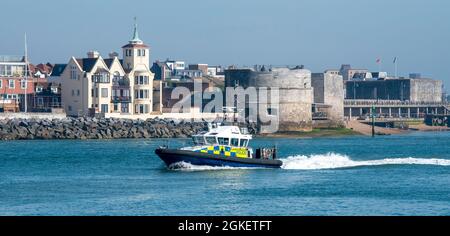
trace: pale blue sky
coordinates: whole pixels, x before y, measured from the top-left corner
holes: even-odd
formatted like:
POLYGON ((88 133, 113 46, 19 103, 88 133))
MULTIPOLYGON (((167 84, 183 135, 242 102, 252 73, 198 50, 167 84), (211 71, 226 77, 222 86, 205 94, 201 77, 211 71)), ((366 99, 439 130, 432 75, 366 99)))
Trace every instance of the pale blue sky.
POLYGON ((288 65, 303 64, 313 71, 322 71, 328 68, 337 68, 344 63, 350 63, 353 67, 377 70, 376 58, 382 58, 382 69, 393 75, 394 67, 392 61, 396 55, 399 59, 399 75, 407 75, 411 72, 418 72, 425 76, 443 80, 450 86, 450 1, 444 0, 277 0, 270 1, 254 0, 176 0, 168 1, 80 0, 72 1, 50 0, 2 0, 0 5, 0 55, 23 54, 23 35, 26 30, 28 35, 30 59, 34 63, 47 62, 66 63, 70 56, 83 57, 88 50, 99 50, 105 58, 110 51, 118 51, 131 38, 134 15, 138 17, 140 36, 151 48, 151 60, 172 58, 194 63, 252 65, 257 64, 288 65))

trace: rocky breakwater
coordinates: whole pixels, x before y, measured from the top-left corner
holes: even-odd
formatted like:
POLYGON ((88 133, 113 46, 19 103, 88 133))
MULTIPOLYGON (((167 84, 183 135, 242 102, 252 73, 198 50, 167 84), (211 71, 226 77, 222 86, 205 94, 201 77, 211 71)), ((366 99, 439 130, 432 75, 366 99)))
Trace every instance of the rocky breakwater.
POLYGON ((0 140, 35 139, 109 139, 132 138, 183 138, 188 137, 202 130, 207 130, 207 122, 176 122, 168 120, 158 119, 139 120, 117 119, 112 118, 108 119, 100 119, 79 117, 81 118, 69 118, 48 120, 44 119, 20 119, 0 120, 0 140))

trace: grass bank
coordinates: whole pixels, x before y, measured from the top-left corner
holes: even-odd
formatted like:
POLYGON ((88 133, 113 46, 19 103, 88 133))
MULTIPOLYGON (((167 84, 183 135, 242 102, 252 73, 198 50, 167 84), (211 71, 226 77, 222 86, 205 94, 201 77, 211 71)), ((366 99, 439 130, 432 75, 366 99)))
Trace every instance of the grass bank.
POLYGON ((360 135, 362 134, 351 129, 345 128, 316 128, 311 131, 307 132, 297 131, 282 132, 278 132, 273 134, 270 134, 258 135, 258 137, 306 137, 304 138, 311 137, 309 138, 318 137, 326 137, 341 136, 356 135, 360 135))

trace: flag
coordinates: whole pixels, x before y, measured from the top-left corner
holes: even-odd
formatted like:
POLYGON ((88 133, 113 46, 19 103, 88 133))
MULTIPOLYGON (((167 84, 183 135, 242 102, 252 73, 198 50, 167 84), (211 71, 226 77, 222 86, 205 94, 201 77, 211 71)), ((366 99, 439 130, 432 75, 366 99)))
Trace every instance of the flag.
POLYGON ((381 59, 379 57, 376 61, 377 64, 378 62, 378 65, 381 61, 381 59))
POLYGON ((393 61, 394 65, 396 63, 397 59, 397 57, 395 57, 393 61))

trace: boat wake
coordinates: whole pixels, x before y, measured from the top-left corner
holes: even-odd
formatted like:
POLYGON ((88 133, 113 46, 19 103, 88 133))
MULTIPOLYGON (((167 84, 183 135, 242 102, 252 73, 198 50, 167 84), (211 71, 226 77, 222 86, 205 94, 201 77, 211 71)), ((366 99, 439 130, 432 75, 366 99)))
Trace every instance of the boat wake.
POLYGON ((328 153, 324 155, 312 155, 308 156, 302 155, 292 156, 285 158, 279 160, 283 161, 282 169, 312 170, 329 169, 347 168, 367 166, 395 165, 427 165, 450 166, 450 160, 446 159, 440 159, 432 158, 428 159, 422 158, 414 158, 410 157, 406 158, 391 158, 375 160, 359 161, 352 160, 348 156, 339 154, 332 153, 328 153))
MULTIPOLYGON (((311 170, 332 169, 349 168, 369 166, 396 165, 427 165, 446 166, 450 166, 450 159, 424 158, 414 158, 410 157, 406 158, 388 158, 384 159, 360 161, 354 160, 345 155, 333 153, 328 153, 326 154, 320 154, 307 156, 305 155, 298 155, 279 159, 283 162, 282 169, 293 170, 311 170)), ((177 162, 168 167, 170 170, 187 171, 198 171, 221 170, 252 169, 265 169, 263 168, 242 167, 216 166, 193 165, 185 162, 177 162)))
POLYGON ((198 165, 194 165, 190 163, 182 162, 178 162, 169 166, 168 169, 172 170, 185 171, 199 171, 218 170, 226 170, 245 169, 257 169, 259 168, 245 167, 239 167, 219 166, 214 166, 198 165))

